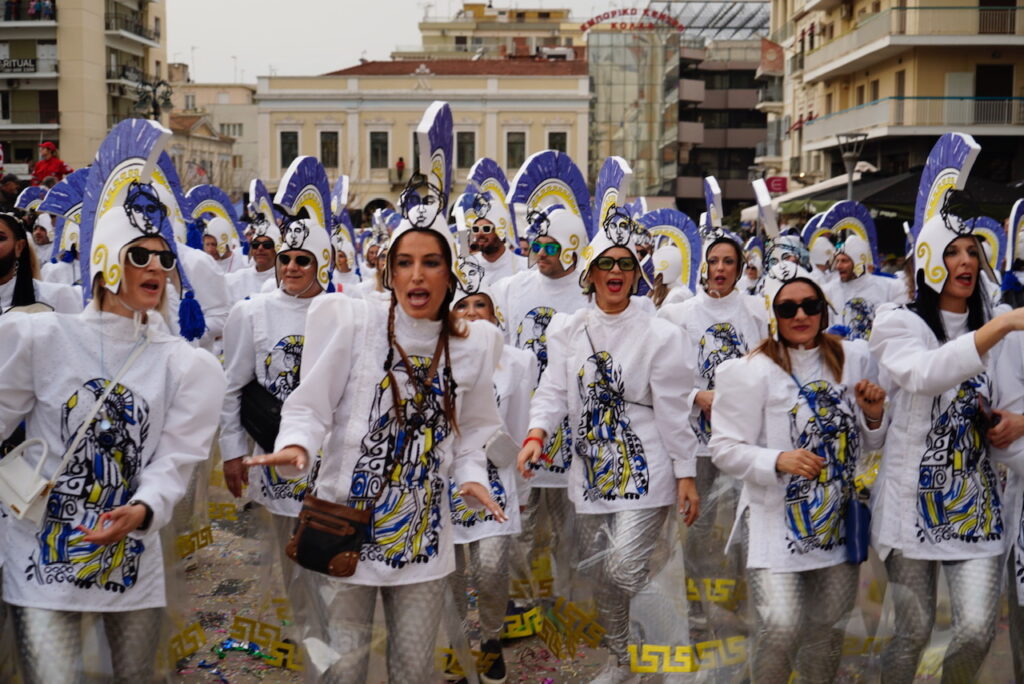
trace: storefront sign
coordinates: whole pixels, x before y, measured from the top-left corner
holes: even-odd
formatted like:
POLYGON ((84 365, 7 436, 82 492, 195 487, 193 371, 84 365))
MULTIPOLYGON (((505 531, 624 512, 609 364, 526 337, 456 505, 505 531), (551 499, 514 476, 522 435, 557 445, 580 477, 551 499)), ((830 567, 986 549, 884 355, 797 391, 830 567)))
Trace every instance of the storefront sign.
POLYGON ((28 58, 26 59, 0 59, 0 73, 33 73, 37 71, 37 60, 34 58, 28 58))
POLYGON ((611 30, 631 31, 640 30, 653 30, 668 27, 681 32, 686 28, 678 20, 666 13, 647 8, 624 8, 609 10, 597 15, 580 25, 580 30, 585 32, 596 25, 611 21, 611 30))
POLYGON ((788 179, 785 177, 775 176, 777 177, 769 177, 765 179, 767 189, 772 193, 786 193, 788 189, 788 179))

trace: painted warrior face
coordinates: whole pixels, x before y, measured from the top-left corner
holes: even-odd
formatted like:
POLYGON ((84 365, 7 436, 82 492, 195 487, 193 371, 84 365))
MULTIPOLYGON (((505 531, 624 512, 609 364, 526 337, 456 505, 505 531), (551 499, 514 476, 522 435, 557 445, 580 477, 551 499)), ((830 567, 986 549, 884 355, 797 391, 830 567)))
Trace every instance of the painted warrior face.
POLYGON ((291 222, 284 227, 282 235, 282 241, 288 248, 295 249, 301 249, 310 232, 306 220, 300 219, 291 222))
POLYGON ((167 217, 167 209, 160 199, 152 184, 144 184, 133 181, 129 187, 124 205, 125 211, 131 224, 141 232, 147 235, 155 235, 159 233, 163 222, 167 217))

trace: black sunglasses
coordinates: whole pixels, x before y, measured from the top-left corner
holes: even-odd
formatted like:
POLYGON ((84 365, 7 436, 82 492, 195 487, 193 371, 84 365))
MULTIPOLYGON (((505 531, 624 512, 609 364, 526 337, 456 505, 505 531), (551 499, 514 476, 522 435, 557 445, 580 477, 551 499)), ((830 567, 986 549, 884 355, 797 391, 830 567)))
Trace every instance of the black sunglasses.
POLYGON ((302 254, 293 257, 286 253, 277 254, 277 260, 284 266, 288 266, 294 258, 295 264, 301 268, 307 268, 312 264, 313 260, 311 256, 302 254))
POLYGON ((144 268, 148 266, 153 256, 158 257, 160 267, 166 271, 170 271, 175 268, 177 260, 176 254, 169 250, 153 250, 140 246, 132 246, 127 249, 126 254, 129 262, 134 266, 138 268, 144 268))
POLYGON ((274 244, 273 240, 269 239, 259 239, 251 241, 251 245, 253 249, 261 248, 263 249, 274 250, 274 244))
POLYGON ((594 266, 598 269, 604 271, 611 271, 617 263, 621 271, 626 272, 630 272, 635 270, 637 265, 636 260, 632 257, 622 257, 617 259, 609 256, 602 256, 594 259, 594 266))
POLYGON ((781 319, 790 319, 796 316, 798 310, 801 309, 809 316, 813 316, 821 314, 824 309, 824 300, 815 297, 813 298, 807 298, 799 302, 791 301, 785 301, 774 305, 773 309, 777 317, 781 319))

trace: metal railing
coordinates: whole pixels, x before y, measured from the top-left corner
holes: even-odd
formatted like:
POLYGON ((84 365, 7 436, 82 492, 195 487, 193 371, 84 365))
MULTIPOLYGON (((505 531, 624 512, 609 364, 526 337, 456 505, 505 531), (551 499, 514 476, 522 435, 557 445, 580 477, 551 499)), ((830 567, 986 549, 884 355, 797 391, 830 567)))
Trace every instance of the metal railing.
POLYGON ((834 137, 838 133, 867 130, 880 127, 925 126, 962 128, 968 126, 1016 126, 1024 124, 1024 98, 950 97, 892 97, 885 98, 818 118, 804 125, 803 134, 805 142, 814 142, 834 137))
POLYGON ((854 29, 808 53, 806 57, 806 69, 810 71, 830 63, 847 54, 887 36, 929 36, 1024 35, 1024 7, 967 7, 916 6, 903 8, 894 8, 870 15, 858 21, 854 29))
POLYGON ((3 21, 56 21, 56 0, 51 1, 48 6, 44 3, 41 7, 35 0, 22 0, 14 1, 4 0, 3 5, 3 21))
POLYGON ((801 71, 804 69, 805 61, 805 53, 799 52, 787 59, 786 74, 793 74, 801 71))
POLYGON ((783 88, 781 82, 776 82, 758 89, 758 95, 757 99, 758 103, 783 103, 783 88))
POLYGON ((60 114, 56 111, 41 111, 37 109, 33 110, 10 110, 7 114, 8 118, 4 119, 0 119, 0 125, 55 125, 60 123, 60 114))
POLYGON ((142 81, 150 81, 157 80, 151 75, 146 73, 141 69, 132 65, 115 65, 113 66, 108 66, 106 76, 108 80, 123 80, 135 83, 142 81))
POLYGON ((138 16, 122 14, 107 14, 105 21, 106 30, 111 31, 123 31, 143 38, 155 42, 159 42, 160 38, 160 33, 153 29, 147 28, 143 22, 142 17, 138 16))
POLYGON ((793 34, 794 26, 792 22, 786 22, 770 35, 769 39, 773 42, 777 43, 781 43, 787 39, 793 34))
POLYGON ((781 140, 769 138, 768 140, 761 142, 755 143, 755 158, 762 157, 776 157, 781 158, 781 140))

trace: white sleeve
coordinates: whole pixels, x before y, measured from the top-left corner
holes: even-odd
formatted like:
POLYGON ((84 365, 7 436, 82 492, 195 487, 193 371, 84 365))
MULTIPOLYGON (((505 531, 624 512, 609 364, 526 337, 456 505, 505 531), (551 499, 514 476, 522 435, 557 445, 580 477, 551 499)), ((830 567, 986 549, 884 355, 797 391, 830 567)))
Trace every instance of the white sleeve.
POLYGON ((153 513, 150 531, 158 530, 170 521, 175 505, 184 495, 195 464, 208 458, 218 421, 219 410, 223 401, 226 380, 217 359, 206 351, 188 348, 188 353, 181 356, 189 362, 169 406, 153 459, 142 468, 135 497, 148 505, 153 513))
POLYGON ((984 371, 986 361, 978 354, 973 332, 947 342, 937 349, 927 350, 917 327, 916 314, 903 309, 888 309, 879 313, 875 319, 869 344, 872 355, 876 358, 881 369, 903 390, 915 394, 935 396, 984 371))
POLYGON ((531 386, 530 379, 536 376, 536 361, 532 354, 507 346, 503 352, 503 363, 507 363, 514 371, 513 377, 519 381, 515 383, 513 390, 506 399, 502 409, 505 427, 508 433, 517 444, 522 442, 527 435, 529 427, 530 395, 531 386))
POLYGON ((716 390, 712 408, 712 434, 709 445, 714 465, 727 474, 754 484, 766 486, 777 484, 776 462, 781 449, 767 448, 758 443, 763 432, 765 407, 767 400, 766 381, 750 362, 750 357, 723 362, 716 370, 716 390))
POLYGON ((470 482, 475 482, 485 485, 489 482, 484 447, 494 434, 502 430, 503 426, 498 410, 494 391, 493 376, 502 351, 502 339, 500 331, 488 322, 479 321, 470 324, 470 336, 481 336, 484 342, 479 346, 481 355, 478 376, 463 396, 457 420, 459 427, 453 446, 454 457, 452 471, 453 479, 460 485, 470 482))
POLYGON ((80 313, 83 309, 83 302, 81 289, 75 286, 54 283, 50 285, 57 287, 54 297, 54 301, 50 302, 56 312, 61 313, 75 314, 80 313))
POLYGON ((197 299, 203 311, 207 331, 204 336, 214 339, 222 336, 224 327, 232 305, 232 300, 230 296, 224 274, 209 255, 185 246, 180 250, 191 250, 187 262, 187 276, 194 290, 197 299))
POLYGON ((664 349, 654 355, 651 368, 650 384, 655 423, 664 448, 672 461, 675 478, 695 477, 697 441, 694 433, 685 417, 689 412, 694 370, 692 354, 679 354, 678 350, 682 348, 683 332, 676 326, 666 327, 669 333, 664 349))
MULTIPOLYGON (((994 407, 1015 414, 1024 414, 1024 334, 1016 332, 1007 336, 1000 344, 989 374, 994 384, 994 407)), ((1020 477, 1024 479, 1024 438, 1018 438, 1005 449, 999 449, 990 446, 990 454, 994 460, 1004 463, 1020 477)))
POLYGON ((568 391, 566 377, 567 356, 570 352, 568 345, 567 324, 559 324, 559 318, 565 314, 559 314, 553 318, 546 332, 548 361, 531 401, 529 425, 530 429, 538 428, 544 430, 547 436, 551 436, 568 412, 568 391))
POLYGON ((3 340, 3 354, 0 354, 0 440, 6 439, 16 429, 19 424, 34 408, 36 400, 33 378, 33 341, 31 333, 33 327, 27 317, 34 315, 39 316, 43 314, 6 313, 0 319, 0 340, 3 340))
POLYGON ((220 418, 221 430, 219 440, 222 459, 225 462, 248 455, 248 442, 241 421, 241 390, 251 381, 256 379, 255 364, 254 334, 251 318, 252 312, 245 302, 239 302, 231 311, 224 329, 224 369, 227 380, 227 385, 220 418))
POLYGON ((509 320, 508 315, 509 308, 506 300, 506 296, 510 282, 515 279, 515 276, 508 276, 497 281, 489 286, 495 309, 500 312, 504 319, 505 329, 502 331, 507 344, 514 344, 512 327, 513 322, 509 320))
MULTIPOLYGON (((308 453, 307 468, 322 445, 334 419, 334 408, 338 406, 349 381, 353 344, 358 323, 366 324, 366 308, 362 303, 340 295, 321 295, 315 299, 308 309, 305 325, 305 337, 301 359, 302 379, 285 401, 282 407, 280 430, 275 445, 275 451, 293 445, 302 447, 308 453)), ((305 472, 284 465, 278 469, 283 476, 293 478, 305 472)))

